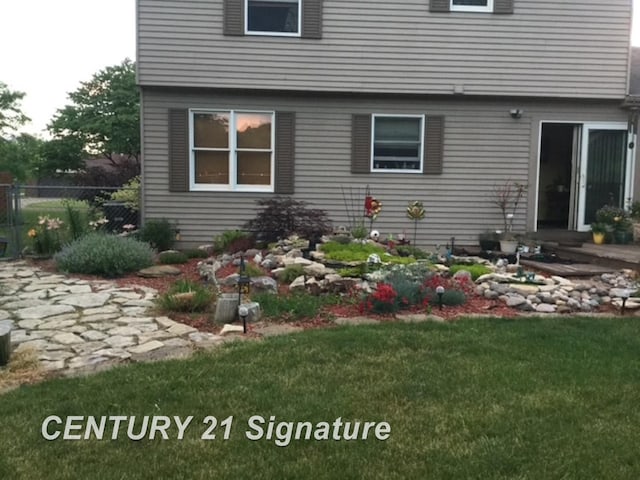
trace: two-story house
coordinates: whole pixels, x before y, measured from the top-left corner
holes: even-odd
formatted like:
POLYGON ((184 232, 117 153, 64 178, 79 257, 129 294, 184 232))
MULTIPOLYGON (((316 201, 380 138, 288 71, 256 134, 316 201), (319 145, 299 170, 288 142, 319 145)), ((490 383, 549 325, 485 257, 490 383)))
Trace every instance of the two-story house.
POLYGON ((606 203, 625 204, 635 191, 635 124, 622 104, 628 91, 632 0, 383 0, 138 0, 138 77, 142 92, 143 218, 166 218, 178 224, 185 243, 205 242, 221 231, 238 228, 255 214, 255 200, 279 194, 292 195, 327 210, 336 225, 348 223, 343 191, 363 191, 366 186, 385 206, 375 225, 384 234, 412 231, 404 212, 409 201, 421 200, 428 211, 419 233, 424 246, 443 242, 455 235, 457 244, 474 244, 479 231, 501 227, 500 211, 491 203, 494 186, 509 180, 528 184, 526 201, 515 217, 515 231, 529 231, 550 227, 572 230, 587 230, 596 210, 606 203))

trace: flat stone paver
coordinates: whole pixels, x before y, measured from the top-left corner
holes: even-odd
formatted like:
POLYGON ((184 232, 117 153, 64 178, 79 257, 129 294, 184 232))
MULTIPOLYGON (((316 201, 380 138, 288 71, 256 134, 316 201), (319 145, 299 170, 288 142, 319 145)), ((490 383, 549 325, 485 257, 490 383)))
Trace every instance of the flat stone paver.
POLYGON ((27 349, 35 351, 42 367, 46 370, 67 374, 76 371, 92 371, 105 368, 123 361, 142 361, 164 358, 182 357, 198 348, 211 348, 224 342, 221 336, 203 332, 163 316, 151 316, 147 312, 157 295, 156 290, 146 287, 118 287, 114 282, 82 280, 42 271, 24 262, 9 262, 1 264, 0 279, 0 323, 12 326, 11 339, 13 352, 27 349))

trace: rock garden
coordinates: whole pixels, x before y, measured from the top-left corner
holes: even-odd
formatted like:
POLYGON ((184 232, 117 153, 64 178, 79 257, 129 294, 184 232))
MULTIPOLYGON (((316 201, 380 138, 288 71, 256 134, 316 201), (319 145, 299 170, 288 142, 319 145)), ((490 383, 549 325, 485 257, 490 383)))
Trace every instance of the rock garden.
MULTIPOLYGON (((38 253, 51 253, 26 261, 5 263, 0 274, 0 327, 10 332, 12 354, 31 352, 46 372, 72 372, 92 370, 123 361, 148 360, 186 355, 196 348, 209 348, 225 341, 293 332, 308 328, 387 321, 446 321, 462 316, 503 316, 563 314, 616 314, 632 312, 640 307, 635 272, 627 271, 586 279, 571 279, 544 275, 499 258, 493 262, 479 257, 454 255, 451 249, 420 249, 403 235, 383 237, 372 227, 382 204, 370 198, 364 217, 368 227, 361 223, 338 229, 329 224, 325 213, 289 198, 276 198, 260 203, 256 218, 239 229, 218 234, 211 243, 187 250, 174 250, 175 229, 167 220, 151 220, 141 229, 115 233, 100 232, 101 222, 93 220, 94 229, 62 235, 73 219, 43 219, 32 238, 40 242, 38 253)), ((416 225, 425 215, 421 203, 412 201, 407 208, 407 217, 416 225)))

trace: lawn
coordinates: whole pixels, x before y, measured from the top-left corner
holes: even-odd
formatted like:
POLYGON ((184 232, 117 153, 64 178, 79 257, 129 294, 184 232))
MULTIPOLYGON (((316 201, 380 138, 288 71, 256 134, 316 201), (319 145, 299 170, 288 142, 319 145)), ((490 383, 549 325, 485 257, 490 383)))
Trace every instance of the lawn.
POLYGON ((584 319, 468 320, 447 324, 397 324, 317 330, 255 342, 238 342, 188 360, 130 366, 83 378, 56 380, 13 391, 0 398, 0 478, 87 478, 110 479, 142 478, 371 479, 529 479, 640 478, 640 459, 637 452, 640 428, 640 322, 636 319, 584 319), (104 440, 44 440, 41 435, 41 423, 47 416, 137 416, 137 432, 141 416, 194 416, 181 441, 174 426, 168 431, 169 439, 130 441, 123 432, 113 441, 109 428, 104 440), (275 422, 334 422, 339 416, 344 421, 388 422, 392 430, 388 440, 293 440, 286 448, 264 438, 252 441, 245 436, 252 415, 275 416, 275 422), (202 440, 205 417, 234 418, 224 440, 225 426, 218 426, 216 440, 202 440))

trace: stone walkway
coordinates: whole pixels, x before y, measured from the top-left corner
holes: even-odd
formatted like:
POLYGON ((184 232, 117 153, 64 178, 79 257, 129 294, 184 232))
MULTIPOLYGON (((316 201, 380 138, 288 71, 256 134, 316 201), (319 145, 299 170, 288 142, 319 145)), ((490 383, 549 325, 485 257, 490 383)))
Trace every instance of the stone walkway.
POLYGON ((198 331, 194 328, 174 321, 164 316, 149 316, 147 312, 157 291, 144 287, 120 287, 109 281, 90 281, 72 278, 35 269, 24 262, 0 263, 0 323, 12 323, 11 341, 13 353, 26 349, 34 349, 44 369, 65 374, 100 370, 116 363, 182 357, 189 355, 196 348, 210 348, 225 341, 225 337, 198 331))

